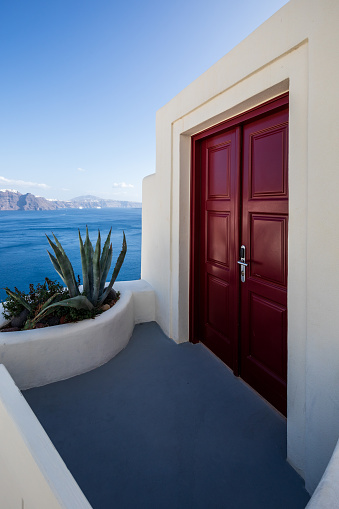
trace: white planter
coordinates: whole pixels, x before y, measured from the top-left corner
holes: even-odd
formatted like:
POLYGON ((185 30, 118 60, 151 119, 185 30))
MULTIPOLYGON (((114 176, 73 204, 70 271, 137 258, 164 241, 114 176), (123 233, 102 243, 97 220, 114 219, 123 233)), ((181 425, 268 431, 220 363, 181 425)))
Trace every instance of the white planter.
POLYGON ((93 319, 85 320, 80 322, 33 330, 4 333, 0 333, 0 364, 4 364, 19 388, 24 389, 35 387, 61 380, 89 371, 105 363, 112 358, 126 346, 132 334, 135 323, 139 323, 154 320, 155 314, 154 293, 151 287, 145 280, 115 283, 114 289, 121 291, 120 299, 112 308, 93 319))

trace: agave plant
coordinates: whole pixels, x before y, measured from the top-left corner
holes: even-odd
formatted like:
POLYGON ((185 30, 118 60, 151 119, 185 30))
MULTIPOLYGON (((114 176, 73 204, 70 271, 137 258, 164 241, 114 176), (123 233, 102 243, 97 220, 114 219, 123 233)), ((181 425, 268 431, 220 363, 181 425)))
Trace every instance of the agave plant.
MULTIPOLYGON (((50 258, 55 269, 68 289, 70 298, 66 299, 62 299, 62 293, 56 292, 43 303, 40 308, 38 313, 32 318, 27 320, 24 329, 30 329, 34 327, 37 322, 52 312, 55 307, 72 307, 77 309, 92 310, 101 306, 109 294, 118 275, 127 251, 127 246, 124 231, 123 234, 123 240, 122 249, 119 255, 110 281, 107 287, 105 288, 106 279, 108 275, 112 260, 113 250, 110 240, 112 228, 110 229, 101 254, 101 241, 100 232, 99 230, 95 250, 94 250, 90 240, 87 226, 86 229, 86 238, 84 243, 79 230, 79 239, 82 265, 83 283, 83 291, 81 295, 75 277, 73 267, 60 243, 53 233, 55 243, 46 235, 49 243, 54 252, 55 256, 48 251, 50 258)), ((15 287, 15 293, 6 287, 6 292, 16 300, 31 313, 34 309, 29 302, 23 298, 19 291, 15 287)))
POLYGON ((49 243, 54 252, 55 256, 48 251, 49 256, 55 269, 68 289, 71 298, 51 304, 44 308, 45 312, 53 307, 59 306, 63 306, 89 310, 100 307, 110 292, 118 275, 127 251, 127 246, 124 231, 123 236, 122 250, 119 255, 110 281, 107 287, 105 288, 106 279, 111 265, 113 252, 112 245, 110 241, 112 228, 110 229, 101 254, 101 242, 100 231, 98 231, 98 239, 94 250, 90 240, 87 226, 86 229, 86 238, 84 243, 79 230, 79 237, 82 266, 83 284, 83 291, 81 295, 75 277, 73 267, 60 243, 53 233, 55 243, 46 235, 49 243))

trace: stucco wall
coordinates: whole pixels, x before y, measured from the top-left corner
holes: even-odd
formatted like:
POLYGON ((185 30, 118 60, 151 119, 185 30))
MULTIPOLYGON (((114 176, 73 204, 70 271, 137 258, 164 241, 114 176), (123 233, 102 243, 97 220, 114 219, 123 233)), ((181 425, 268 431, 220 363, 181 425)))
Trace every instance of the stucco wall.
POLYGON ((330 461, 320 482, 307 506, 307 509, 335 509, 339 507, 339 444, 337 444, 330 461))
POLYGON ((288 460, 305 477, 307 490, 313 491, 326 467, 339 435, 339 333, 339 276, 336 267, 339 251, 339 237, 337 233, 337 219, 339 215, 337 153, 339 99, 337 91, 339 38, 339 3, 335 0, 291 0, 288 4, 160 110, 157 114, 156 134, 157 138, 156 173, 146 178, 143 185, 143 224, 142 277, 151 283, 156 293, 156 318, 165 332, 178 342, 188 340, 189 292, 190 137, 198 132, 287 91, 290 97, 289 139, 289 253, 288 300, 288 460))
POLYGON ((90 505, 67 468, 27 403, 9 375, 5 367, 0 364, 0 506, 5 509, 91 509, 90 505))

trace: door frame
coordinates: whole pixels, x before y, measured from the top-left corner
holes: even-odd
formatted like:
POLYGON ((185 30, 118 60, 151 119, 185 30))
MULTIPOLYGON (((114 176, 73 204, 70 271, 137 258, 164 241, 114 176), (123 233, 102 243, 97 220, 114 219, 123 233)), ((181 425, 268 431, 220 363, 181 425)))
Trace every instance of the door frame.
MULTIPOLYGON (((191 168, 190 209, 190 264, 189 287, 189 341, 197 344, 200 340, 199 333, 201 329, 200 325, 199 300, 200 270, 200 263, 199 255, 195 254, 200 252, 200 217, 201 189, 200 185, 201 165, 201 145, 203 140, 210 136, 221 133, 233 127, 240 126, 247 121, 254 119, 259 119, 267 114, 284 109, 289 103, 289 93, 287 92, 212 127, 202 131, 191 137, 191 168)), ((235 348, 234 357, 234 367, 233 371, 235 375, 239 376, 239 338, 238 341, 238 348, 235 348)))

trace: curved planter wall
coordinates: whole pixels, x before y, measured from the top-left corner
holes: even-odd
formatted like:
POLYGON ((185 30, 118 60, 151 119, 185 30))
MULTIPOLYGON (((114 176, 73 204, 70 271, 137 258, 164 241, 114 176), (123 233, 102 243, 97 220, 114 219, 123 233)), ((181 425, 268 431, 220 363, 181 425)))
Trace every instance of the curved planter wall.
POLYGON ((142 280, 136 281, 115 283, 115 288, 121 292, 120 298, 114 307, 94 319, 85 320, 81 322, 40 329, 7 333, 0 333, 0 364, 4 364, 17 385, 22 390, 43 385, 68 378, 91 370, 105 363, 112 358, 126 346, 132 334, 135 323, 139 323, 154 320, 154 293, 149 284, 142 280))

